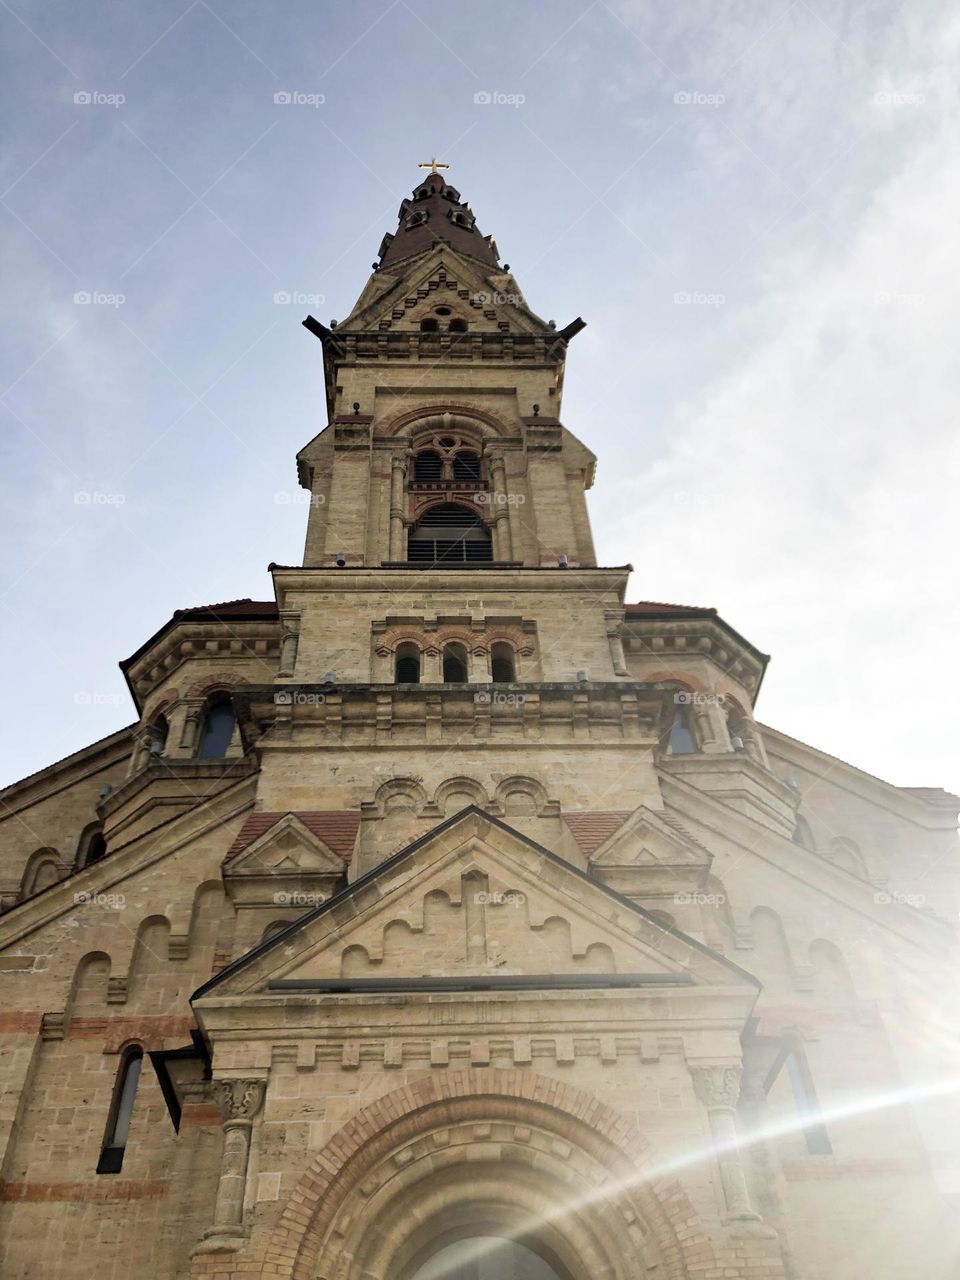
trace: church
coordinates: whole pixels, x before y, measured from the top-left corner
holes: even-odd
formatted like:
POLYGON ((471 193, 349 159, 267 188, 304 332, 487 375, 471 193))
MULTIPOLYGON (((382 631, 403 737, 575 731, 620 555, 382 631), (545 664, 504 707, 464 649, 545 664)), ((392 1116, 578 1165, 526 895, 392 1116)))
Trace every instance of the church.
POLYGON ((0 792, 0 1275, 5 1280, 748 1280, 950 1280, 960 1274, 955 938, 960 896, 956 797, 936 787, 896 787, 756 719, 768 657, 712 606, 635 600, 628 565, 597 564, 587 503, 597 459, 561 417, 565 360, 583 323, 541 320, 442 166, 433 161, 407 199, 350 314, 338 324, 305 319, 305 353, 323 363, 327 418, 296 458, 306 517, 303 563, 271 566, 273 599, 183 605, 122 663, 135 722, 0 792))

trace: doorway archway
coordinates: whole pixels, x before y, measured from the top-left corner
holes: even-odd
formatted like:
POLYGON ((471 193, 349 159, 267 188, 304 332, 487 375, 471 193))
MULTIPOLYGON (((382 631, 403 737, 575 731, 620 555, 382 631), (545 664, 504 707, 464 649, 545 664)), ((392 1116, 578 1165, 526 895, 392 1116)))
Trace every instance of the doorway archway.
POLYGON ((465 1237, 452 1243, 443 1244, 410 1274, 410 1280, 569 1280, 569 1273, 559 1271, 534 1250, 519 1242, 498 1236, 477 1236, 465 1237))

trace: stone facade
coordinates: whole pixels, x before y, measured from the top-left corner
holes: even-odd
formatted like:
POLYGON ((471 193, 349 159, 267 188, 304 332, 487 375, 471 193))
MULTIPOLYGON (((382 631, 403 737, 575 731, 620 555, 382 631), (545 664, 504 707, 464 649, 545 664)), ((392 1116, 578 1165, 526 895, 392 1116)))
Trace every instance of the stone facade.
POLYGON ((564 359, 581 321, 559 330, 533 314, 459 195, 434 173, 416 190, 352 314, 336 328, 305 322, 322 344, 330 424, 298 456, 300 480, 311 496, 303 565, 273 567, 276 598, 183 609, 124 663, 137 722, 0 793, 0 1274, 7 1280, 119 1280, 134 1271, 161 1279, 488 1280, 483 1258, 438 1272, 430 1258, 488 1237, 518 1242, 510 1280, 845 1280, 955 1277, 958 1261, 953 965, 958 900, 957 799, 933 788, 897 788, 757 722, 753 714, 767 658, 708 607, 625 602, 629 567, 597 567, 585 504, 595 459, 560 421, 564 359))

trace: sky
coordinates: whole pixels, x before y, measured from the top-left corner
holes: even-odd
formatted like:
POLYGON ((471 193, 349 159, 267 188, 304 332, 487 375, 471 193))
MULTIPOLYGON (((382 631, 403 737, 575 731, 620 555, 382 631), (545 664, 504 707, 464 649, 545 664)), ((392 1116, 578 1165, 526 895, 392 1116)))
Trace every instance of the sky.
POLYGON ((0 742, 0 783, 14 781, 136 718, 118 665, 179 608, 242 597, 272 598, 267 564, 300 560, 307 514, 296 482, 295 453, 325 425, 320 345, 299 324, 308 311, 325 323, 348 314, 422 161, 438 156, 541 317, 588 322, 568 353, 562 420, 600 459, 590 504, 600 564, 633 564, 629 598, 711 606, 771 659, 757 718, 896 784, 959 787, 955 653, 960 296, 960 17, 933 0, 887 3, 509 0, 454 5, 438 0, 112 2, 0 1, 0 106, 8 129, 0 166, 0 272, 5 285, 0 372, 0 636, 7 730, 0 742))

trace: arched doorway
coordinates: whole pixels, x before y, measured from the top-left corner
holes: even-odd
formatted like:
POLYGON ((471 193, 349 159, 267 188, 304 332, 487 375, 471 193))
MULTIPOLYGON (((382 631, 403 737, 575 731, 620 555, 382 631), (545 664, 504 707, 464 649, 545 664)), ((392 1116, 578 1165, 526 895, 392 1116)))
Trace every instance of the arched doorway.
POLYGON ((495 1236, 472 1236, 442 1246, 411 1274, 410 1280, 568 1280, 568 1273, 559 1271, 536 1252, 519 1242, 495 1236))

